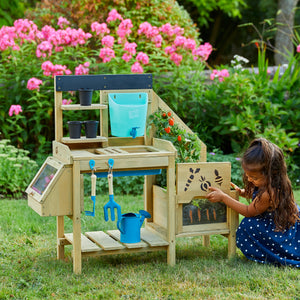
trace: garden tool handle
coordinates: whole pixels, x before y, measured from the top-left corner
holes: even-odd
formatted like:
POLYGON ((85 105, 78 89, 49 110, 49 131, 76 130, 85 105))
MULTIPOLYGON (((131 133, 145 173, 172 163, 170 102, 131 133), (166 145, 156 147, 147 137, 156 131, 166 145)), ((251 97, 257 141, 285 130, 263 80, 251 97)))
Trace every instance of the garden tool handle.
POLYGON ((92 174, 91 177, 91 196, 96 196, 96 182, 97 176, 94 174, 92 174))
POLYGON ((113 176, 112 174, 108 174, 108 181, 109 191, 109 195, 113 195, 113 176))

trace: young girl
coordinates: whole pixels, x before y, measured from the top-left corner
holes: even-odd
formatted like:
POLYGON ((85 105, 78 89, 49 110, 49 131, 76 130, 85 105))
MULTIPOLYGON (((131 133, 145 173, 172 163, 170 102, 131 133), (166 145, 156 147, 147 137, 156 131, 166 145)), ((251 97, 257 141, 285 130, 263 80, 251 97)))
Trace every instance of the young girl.
POLYGON ((245 188, 241 189, 235 186, 240 195, 249 199, 252 198, 252 202, 248 205, 242 203, 230 197, 219 189, 211 187, 210 192, 206 197, 212 202, 222 202, 245 217, 240 224, 236 233, 237 245, 248 259, 262 263, 270 263, 293 266, 300 268, 300 220, 299 207, 295 202, 282 151, 277 146, 263 138, 259 138, 254 140, 244 154, 242 160, 242 167, 244 171, 244 175, 243 179, 245 188))

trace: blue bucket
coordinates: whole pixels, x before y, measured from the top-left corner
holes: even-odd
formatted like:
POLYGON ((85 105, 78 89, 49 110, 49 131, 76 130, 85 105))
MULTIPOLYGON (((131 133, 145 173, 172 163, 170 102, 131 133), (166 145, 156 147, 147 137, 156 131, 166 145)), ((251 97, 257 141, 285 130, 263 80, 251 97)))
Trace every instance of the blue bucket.
POLYGON ((110 121, 111 129, 111 135, 119 137, 132 137, 143 136, 145 131, 146 118, 147 114, 148 100, 148 93, 113 93, 112 94, 108 94, 109 102, 110 121))

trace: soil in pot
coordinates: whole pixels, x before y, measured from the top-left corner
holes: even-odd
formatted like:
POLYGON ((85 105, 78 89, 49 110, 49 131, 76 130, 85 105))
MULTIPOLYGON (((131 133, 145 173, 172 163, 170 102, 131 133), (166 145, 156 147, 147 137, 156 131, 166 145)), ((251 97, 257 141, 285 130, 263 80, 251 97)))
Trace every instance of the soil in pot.
POLYGON ((86 138, 95 138, 97 137, 97 133, 99 121, 89 120, 84 122, 85 126, 85 132, 86 138))

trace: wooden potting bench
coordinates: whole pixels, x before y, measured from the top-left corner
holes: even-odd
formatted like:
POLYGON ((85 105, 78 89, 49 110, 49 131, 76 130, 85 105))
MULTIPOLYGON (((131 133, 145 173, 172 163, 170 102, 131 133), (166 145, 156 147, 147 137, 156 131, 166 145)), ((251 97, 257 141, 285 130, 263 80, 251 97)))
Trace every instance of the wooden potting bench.
POLYGON ((140 75, 96 75, 74 76, 55 76, 55 141, 53 141, 53 157, 49 158, 53 164, 58 164, 61 171, 42 194, 38 194, 32 187, 41 174, 43 167, 38 173, 27 190, 29 205, 42 216, 57 215, 57 259, 64 259, 64 246, 72 244, 73 248, 73 269, 75 273, 81 273, 82 267, 82 257, 118 254, 123 253, 156 251, 167 250, 167 263, 174 266, 176 257, 175 248, 176 237, 199 235, 204 235, 204 245, 209 245, 209 234, 223 234, 229 238, 228 256, 232 256, 235 252, 235 232, 238 222, 238 214, 226 207, 226 220, 212 224, 202 223, 200 219, 190 224, 184 221, 184 211, 186 204, 197 198, 205 198, 207 191, 200 189, 199 181, 206 173, 206 183, 209 179, 211 185, 221 187, 224 191, 237 198, 236 194, 230 190, 230 164, 206 164, 206 145, 201 140, 201 152, 199 160, 199 166, 182 164, 175 166, 176 148, 168 141, 154 138, 154 127, 148 133, 136 138, 128 137, 109 137, 109 130, 108 97, 110 93, 148 93, 148 103, 147 116, 159 110, 171 111, 177 124, 188 132, 192 132, 182 121, 152 89, 152 77, 150 73, 140 75), (108 162, 109 158, 114 158, 114 172, 121 172, 134 171, 136 175, 145 175, 144 194, 144 208, 153 216, 145 221, 145 227, 141 231, 141 243, 125 244, 120 242, 120 232, 115 229, 82 233, 81 226, 81 215, 84 210, 83 193, 83 173, 91 173, 90 160, 95 160, 95 172, 104 173, 108 172, 108 162), (67 120, 67 111, 80 111, 83 110, 100 110, 99 133, 96 138, 90 139, 83 137, 79 139, 69 139, 64 131, 64 125, 67 120), (99 103, 88 106, 80 106, 79 104, 63 105, 62 100, 66 92, 75 91, 81 88, 89 88, 100 92, 99 103), (155 186, 155 173, 150 172, 166 168, 167 178, 166 189, 155 186), (186 181, 191 175, 191 170, 201 169, 194 185, 190 184, 189 189, 185 189, 186 181), (72 219, 73 229, 71 233, 65 233, 64 222, 65 217, 72 219), (222 183, 216 181, 216 172, 222 179, 222 183))

